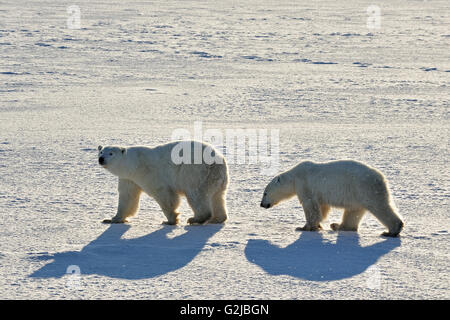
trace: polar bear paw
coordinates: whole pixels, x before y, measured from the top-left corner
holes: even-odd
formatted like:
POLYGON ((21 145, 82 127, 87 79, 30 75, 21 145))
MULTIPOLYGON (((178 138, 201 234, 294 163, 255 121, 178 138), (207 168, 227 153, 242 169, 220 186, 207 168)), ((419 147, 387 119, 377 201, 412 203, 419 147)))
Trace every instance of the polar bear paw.
POLYGON ((102 222, 102 223, 107 224, 114 224, 127 223, 128 221, 127 219, 123 219, 115 218, 115 217, 111 219, 104 219, 102 222))
POLYGON ((330 224, 330 226, 333 231, 338 231, 340 227, 340 224, 338 223, 334 223, 330 224))
POLYGON ((356 232, 358 231, 358 227, 356 226, 346 226, 341 223, 342 224, 337 223, 333 223, 329 225, 333 231, 349 231, 356 232))
POLYGON ((312 226, 308 224, 307 224, 303 227, 298 227, 294 230, 299 231, 316 231, 323 230, 322 226, 320 225, 312 226))
POLYGON ((399 232, 383 232, 381 235, 385 237, 397 237, 399 236, 399 232))
POLYGON ((165 225, 177 225, 179 221, 179 219, 174 219, 176 220, 168 221, 163 221, 162 224, 165 225))
POLYGON ((221 218, 213 217, 211 218, 205 223, 210 224, 221 224, 225 222, 226 220, 226 218, 221 218))
POLYGON ((205 224, 207 219, 201 219, 194 217, 192 217, 187 220, 187 222, 188 224, 193 225, 201 225, 205 224))

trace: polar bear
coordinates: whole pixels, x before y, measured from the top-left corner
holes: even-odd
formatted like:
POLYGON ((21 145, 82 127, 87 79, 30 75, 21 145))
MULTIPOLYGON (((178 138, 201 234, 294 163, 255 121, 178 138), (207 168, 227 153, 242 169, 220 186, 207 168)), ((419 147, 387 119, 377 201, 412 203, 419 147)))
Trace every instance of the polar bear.
POLYGON ((334 223, 330 226, 333 230, 356 231, 362 218, 368 209, 382 224, 388 228, 388 232, 383 233, 384 236, 396 237, 401 231, 404 224, 392 203, 386 179, 378 170, 360 162, 351 160, 340 160, 323 163, 316 163, 308 161, 302 162, 293 168, 278 175, 266 186, 260 206, 266 208, 272 207, 282 201, 296 195, 303 207, 306 218, 306 226, 295 229, 303 231, 315 231, 322 228, 320 223, 327 218, 330 207, 344 208, 344 212, 341 224, 334 223))
POLYGON ((227 218, 226 202, 225 198, 228 181, 228 169, 224 157, 209 144, 195 141, 178 141, 154 147, 137 146, 133 147, 112 146, 98 147, 98 160, 100 165, 113 174, 119 177, 118 189, 119 193, 119 200, 117 214, 111 219, 104 220, 105 223, 122 223, 127 222, 129 218, 137 213, 139 206, 139 199, 142 191, 156 200, 168 220, 163 223, 173 225, 179 222, 177 209, 180 203, 180 196, 185 196, 194 213, 194 217, 188 219, 188 224, 219 223, 223 223, 227 218), (190 161, 193 155, 195 161, 190 161))

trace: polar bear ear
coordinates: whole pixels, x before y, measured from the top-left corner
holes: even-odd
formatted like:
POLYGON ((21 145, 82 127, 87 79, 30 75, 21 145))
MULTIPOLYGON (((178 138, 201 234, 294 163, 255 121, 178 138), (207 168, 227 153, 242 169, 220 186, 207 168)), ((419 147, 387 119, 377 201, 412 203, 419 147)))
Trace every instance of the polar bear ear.
POLYGON ((98 151, 102 150, 103 148, 100 144, 98 147, 98 151))

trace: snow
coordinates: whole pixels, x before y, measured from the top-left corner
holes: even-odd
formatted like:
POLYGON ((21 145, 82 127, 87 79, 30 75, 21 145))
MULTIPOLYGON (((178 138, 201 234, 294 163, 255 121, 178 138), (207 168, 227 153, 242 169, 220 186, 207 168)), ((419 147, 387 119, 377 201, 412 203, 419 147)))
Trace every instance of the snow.
POLYGON ((138 1, 77 1, 81 14, 81 29, 68 29, 67 1, 7 1, 0 3, 0 263, 0 299, 449 299, 449 217, 450 179, 448 161, 449 139, 450 19, 447 1, 331 1, 138 1), (186 221, 192 214, 185 201, 180 209, 182 224, 176 227, 160 225, 165 218, 157 204, 147 196, 142 197, 140 213, 127 225, 106 225, 99 222, 114 215, 118 200, 116 178, 97 165, 97 145, 155 145, 169 141, 174 130, 182 127, 193 133, 195 121, 202 121, 203 130, 254 129, 280 130, 280 170, 284 170, 303 160, 325 161, 344 158, 358 159, 380 169, 388 178, 394 199, 407 224, 399 239, 381 238, 383 226, 369 214, 364 218, 359 233, 330 231, 329 223, 340 221, 341 211, 333 210, 321 233, 295 232, 306 220, 299 202, 293 199, 268 210, 259 207, 263 189, 272 177, 260 174, 260 163, 230 164, 231 181, 227 198, 230 220, 223 226, 186 226, 186 221), (381 29, 368 29, 368 6, 380 6, 381 29))

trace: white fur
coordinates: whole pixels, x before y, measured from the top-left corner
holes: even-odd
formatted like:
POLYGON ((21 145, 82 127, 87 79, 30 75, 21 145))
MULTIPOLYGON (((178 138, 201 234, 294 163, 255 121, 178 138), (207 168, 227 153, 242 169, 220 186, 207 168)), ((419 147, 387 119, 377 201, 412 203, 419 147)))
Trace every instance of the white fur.
POLYGON ((142 191, 146 193, 157 201, 167 218, 167 224, 177 224, 179 214, 176 210, 180 203, 180 196, 185 196, 194 212, 194 217, 189 219, 188 223, 223 223, 227 218, 225 197, 228 180, 228 172, 225 160, 212 146, 201 142, 191 141, 193 153, 196 148, 214 150, 216 158, 223 160, 209 164, 205 163, 197 164, 175 164, 171 157, 171 150, 180 142, 173 142, 152 148, 143 146, 129 147, 112 146, 104 147, 99 146, 99 157, 104 159, 103 167, 115 175, 119 177, 119 201, 117 214, 110 220, 104 222, 121 223, 126 222, 128 217, 135 215, 138 210, 140 195, 142 191))
POLYGON ((327 218, 330 207, 336 207, 345 209, 341 224, 332 224, 331 229, 337 230, 357 231, 360 222, 366 210, 370 211, 389 231, 383 234, 389 236, 397 236, 403 228, 403 222, 392 203, 386 179, 379 171, 363 163, 351 160, 341 160, 324 163, 302 162, 293 168, 275 177, 266 187, 261 204, 265 208, 271 207, 284 200, 296 195, 303 206, 306 217, 306 225, 298 230, 316 230, 321 229, 320 223, 327 218))

